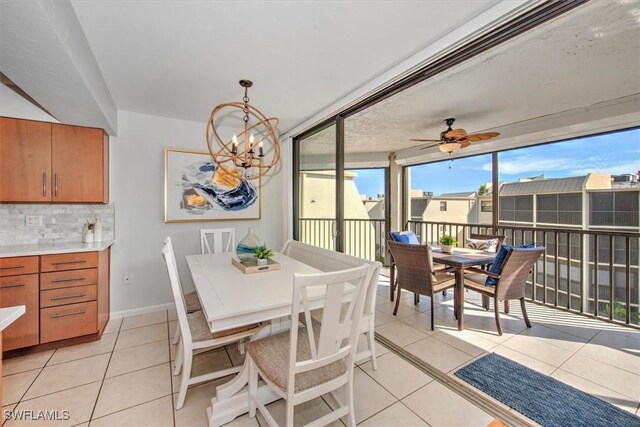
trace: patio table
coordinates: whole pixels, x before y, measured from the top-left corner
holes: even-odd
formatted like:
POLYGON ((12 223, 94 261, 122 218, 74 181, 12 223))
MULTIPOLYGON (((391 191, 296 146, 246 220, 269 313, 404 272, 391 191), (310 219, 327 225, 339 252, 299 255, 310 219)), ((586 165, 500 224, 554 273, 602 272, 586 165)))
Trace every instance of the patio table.
MULTIPOLYGON (((439 246, 432 246, 432 254, 434 263, 439 263, 451 267, 455 269, 455 297, 456 295, 455 311, 457 318, 458 330, 463 330, 463 323, 464 293, 464 269, 469 267, 483 265, 492 263, 496 254, 478 250, 465 248, 455 248, 452 254, 443 253, 439 246)), ((391 288, 393 294, 394 286, 393 282, 395 278, 395 266, 393 263, 390 268, 391 288)))

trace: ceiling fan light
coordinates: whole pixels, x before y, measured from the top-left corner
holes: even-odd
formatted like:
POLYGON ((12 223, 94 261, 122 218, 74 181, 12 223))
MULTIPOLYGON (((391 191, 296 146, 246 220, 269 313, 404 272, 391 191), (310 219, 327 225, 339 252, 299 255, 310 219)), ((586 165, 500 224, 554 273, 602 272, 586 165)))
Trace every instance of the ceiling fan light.
POLYGON ((441 152, 450 154, 460 149, 461 147, 461 143, 457 142, 444 142, 439 145, 439 148, 441 152))

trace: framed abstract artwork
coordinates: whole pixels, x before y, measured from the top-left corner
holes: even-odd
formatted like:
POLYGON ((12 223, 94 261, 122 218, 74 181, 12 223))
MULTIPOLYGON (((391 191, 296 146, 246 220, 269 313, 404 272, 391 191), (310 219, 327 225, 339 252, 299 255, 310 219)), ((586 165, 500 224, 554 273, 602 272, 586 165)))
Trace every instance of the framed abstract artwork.
POLYGON ((255 181, 249 181, 241 179, 240 175, 231 174, 217 167, 212 161, 210 153, 166 148, 165 153, 165 222, 218 221, 243 220, 250 220, 261 219, 261 180, 255 181))

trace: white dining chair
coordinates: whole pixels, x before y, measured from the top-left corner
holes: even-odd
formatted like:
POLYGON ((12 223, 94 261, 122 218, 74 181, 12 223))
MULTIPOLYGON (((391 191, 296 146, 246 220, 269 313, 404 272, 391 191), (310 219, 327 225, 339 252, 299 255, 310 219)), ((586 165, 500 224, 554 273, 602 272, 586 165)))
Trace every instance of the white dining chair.
POLYGON ((214 253, 219 253, 223 252, 227 253, 233 251, 235 248, 235 228, 222 228, 220 229, 200 229, 201 249, 201 254, 214 253), (213 245, 213 251, 211 248, 210 241, 213 245))
MULTIPOLYGON (((205 254, 225 252, 226 253, 233 251, 235 247, 235 228, 225 228, 223 229, 200 229, 201 254, 205 254), (213 248, 212 252, 210 242, 212 242, 213 248), (226 244, 225 241, 225 234, 226 236, 226 244)), ((197 294, 195 291, 184 293, 184 298, 186 305, 187 313, 192 313, 203 309, 197 294)), ((180 336, 180 329, 177 325, 172 344, 177 344, 180 336)), ((243 343, 242 345, 241 352, 244 353, 243 343)))
POLYGON ((271 427, 277 426, 276 421, 258 397, 258 376, 277 394, 286 400, 286 427, 294 426, 294 407, 332 391, 341 391, 337 409, 315 421, 312 425, 325 425, 346 416, 348 426, 355 426, 353 391, 354 362, 366 288, 373 268, 369 265, 362 265, 351 269, 333 272, 309 274, 294 274, 292 313, 303 313, 306 326, 300 326, 298 322, 292 322, 290 331, 249 342, 247 346, 247 354, 249 365, 249 417, 254 418, 257 408, 271 427), (312 320, 308 295, 318 288, 325 289, 323 314, 321 324, 312 320), (346 316, 340 316, 343 303, 349 304, 346 316))
POLYGON ((182 408, 189 385, 199 384, 239 372, 240 367, 229 368, 193 377, 191 375, 191 371, 194 352, 216 348, 252 337, 260 328, 261 324, 254 324, 211 334, 206 318, 201 310, 193 313, 187 313, 171 240, 168 236, 161 251, 166 265, 170 281, 178 319, 178 326, 181 332, 177 351, 173 375, 178 375, 182 372, 176 409, 182 408))
MULTIPOLYGON (((373 370, 377 370, 377 359, 375 349, 375 312, 379 275, 381 266, 379 263, 371 262, 359 259, 341 254, 342 259, 351 258, 354 262, 366 262, 371 264, 374 269, 369 282, 366 293, 363 314, 360 324, 360 333, 366 335, 367 345, 367 349, 357 353, 355 361, 358 363, 370 358, 373 370)), ((287 240, 283 246, 281 252, 286 255, 324 271, 325 266, 313 262, 320 258, 308 252, 324 252, 328 250, 321 248, 310 247, 306 244, 292 240, 287 240)), ((322 309, 317 309, 312 311, 312 317, 319 321, 322 315, 322 309)), ((343 314, 344 316, 345 307, 343 307, 343 314)))

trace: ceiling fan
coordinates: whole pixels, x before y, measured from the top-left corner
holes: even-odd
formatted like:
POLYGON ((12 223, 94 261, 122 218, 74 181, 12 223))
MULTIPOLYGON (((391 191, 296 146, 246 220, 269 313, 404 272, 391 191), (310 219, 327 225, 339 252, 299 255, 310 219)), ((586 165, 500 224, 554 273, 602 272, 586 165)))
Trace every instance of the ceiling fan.
POLYGON ((425 142, 435 142, 437 143, 420 148, 422 150, 432 148, 437 146, 442 152, 450 154, 459 149, 468 147, 472 142, 476 142, 491 139, 500 135, 500 133, 496 132, 479 133, 475 134, 468 134, 463 128, 455 129, 451 127, 455 121, 455 118, 449 118, 444 121, 449 128, 440 133, 440 140, 430 139, 410 139, 410 141, 425 142))

